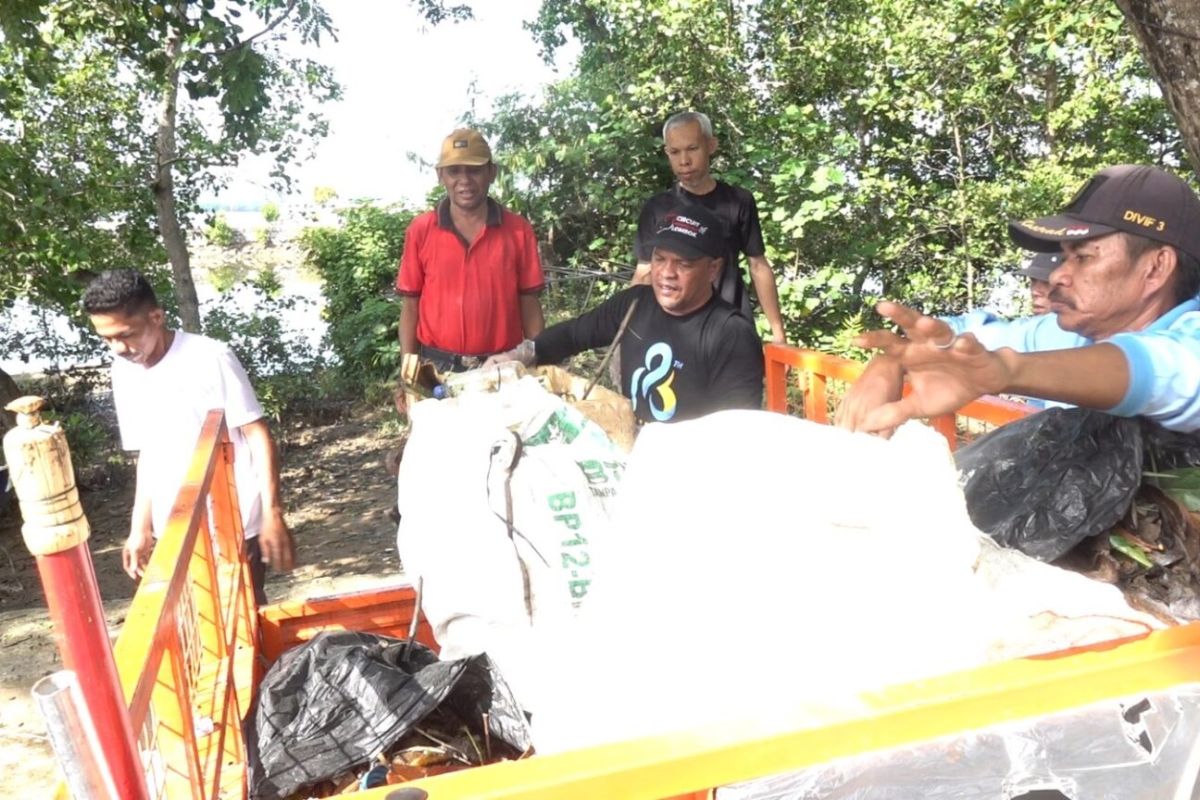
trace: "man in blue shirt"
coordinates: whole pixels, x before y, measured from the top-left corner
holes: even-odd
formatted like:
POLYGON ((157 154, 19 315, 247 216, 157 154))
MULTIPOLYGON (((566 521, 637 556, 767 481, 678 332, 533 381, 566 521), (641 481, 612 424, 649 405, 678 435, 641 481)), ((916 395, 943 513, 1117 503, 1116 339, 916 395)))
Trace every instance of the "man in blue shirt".
MULTIPOLYGON (((1049 277, 1062 261, 1062 253, 1048 253, 1040 252, 1033 255, 1025 266, 1016 272, 1029 279, 1030 303, 1033 315, 1037 315, 1051 313, 1049 296, 1050 288, 1049 277)), ((1006 319, 989 308, 977 308, 963 314, 939 317, 949 324, 955 333, 972 332, 984 324, 1006 319)))
POLYGON ((1154 167, 1123 165, 1105 169, 1089 180, 1059 215, 1009 224, 1013 241, 1027 249, 1048 252, 1062 248, 1063 262, 1050 276, 1051 314, 988 325, 986 348, 973 333, 956 334, 948 324, 895 303, 881 302, 878 311, 903 329, 903 336, 886 331, 867 332, 855 344, 883 351, 868 366, 839 409, 838 424, 850 429, 886 433, 907 419, 947 413, 984 394, 1021 394, 1105 411, 1120 416, 1144 416, 1176 431, 1200 431, 1200 198, 1183 180, 1154 167), (906 377, 913 391, 901 399, 900 391, 906 377))

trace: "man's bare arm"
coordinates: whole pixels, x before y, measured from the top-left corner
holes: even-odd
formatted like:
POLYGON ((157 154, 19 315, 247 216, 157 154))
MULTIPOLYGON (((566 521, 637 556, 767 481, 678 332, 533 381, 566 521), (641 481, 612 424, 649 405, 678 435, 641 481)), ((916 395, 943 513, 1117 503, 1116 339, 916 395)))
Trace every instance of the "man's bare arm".
MULTIPOLYGON (((403 296, 401 300, 401 309, 398 330, 398 336, 400 344, 400 364, 404 364, 404 355, 409 354, 419 354, 419 344, 416 333, 419 316, 419 296, 403 296)), ((402 374, 397 376, 397 383, 393 391, 394 406, 399 413, 407 414, 407 397, 404 385, 404 380, 402 374)))
POLYGON ((531 339, 537 336, 544 328, 545 324, 543 311, 540 301, 540 297, 536 294, 520 294, 519 303, 523 331, 525 339, 531 339))
POLYGON ((749 256, 750 276, 763 312, 767 319, 771 329, 773 342, 777 344, 786 344, 786 336, 779 303, 776 280, 772 267, 765 256, 749 256))
POLYGON ((294 546, 290 531, 286 525, 280 491, 279 466, 275 444, 267 420, 259 419, 238 428, 245 438, 260 480, 258 489, 262 505, 262 529, 259 534, 261 550, 264 560, 276 570, 285 571, 292 569, 295 557, 294 546))
POLYGON ((149 468, 139 453, 135 481, 135 495, 131 513, 130 533, 122 552, 122 560, 123 568, 131 578, 137 578, 141 576, 153 550, 153 530, 149 481, 146 473, 149 468))
POLYGON ((1129 364, 1123 351, 1113 344, 1098 343, 1087 347, 1032 353, 1020 353, 1006 349, 999 352, 1009 363, 1010 379, 1006 387, 999 391, 1068 403, 1081 407, 1102 410, 1110 409, 1120 404, 1128 392, 1131 378, 1129 364))
POLYGON ((418 353, 419 345, 417 338, 417 326, 419 318, 419 296, 402 296, 398 336, 400 342, 401 356, 406 353, 418 353))
POLYGON ((1131 371, 1120 348, 1104 343, 1079 348, 1025 354, 1006 348, 989 352, 969 333, 951 339, 947 325, 903 306, 884 302, 877 307, 881 314, 901 326, 906 337, 886 331, 873 331, 856 338, 856 345, 878 349, 901 366, 913 391, 907 396, 863 413, 856 429, 871 431, 890 430, 908 419, 949 413, 984 394, 1013 393, 1068 403, 1082 407, 1107 411, 1120 403, 1128 392, 1131 371))

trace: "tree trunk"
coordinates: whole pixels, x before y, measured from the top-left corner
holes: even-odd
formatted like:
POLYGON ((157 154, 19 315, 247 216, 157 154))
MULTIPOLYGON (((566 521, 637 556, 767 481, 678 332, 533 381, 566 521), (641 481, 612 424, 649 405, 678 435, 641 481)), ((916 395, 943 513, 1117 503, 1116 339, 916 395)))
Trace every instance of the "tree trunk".
POLYGON ((0 436, 15 424, 15 415, 3 409, 7 404, 22 394, 19 388, 13 380, 7 373, 0 369, 0 436))
POLYGON ((1136 38, 1181 132, 1193 171, 1200 175, 1200 5, 1194 0, 1116 0, 1136 38))
MULTIPOLYGON (((176 132, 177 100, 179 84, 179 61, 182 48, 182 41, 179 31, 175 29, 167 40, 166 55, 168 66, 160 106, 155 140, 157 160, 155 180, 153 186, 154 201, 159 228, 172 270, 174 286, 183 329, 190 332, 200 332, 201 326, 198 300, 190 266, 190 258, 185 237, 179 222, 174 193, 173 166, 176 156, 176 132)), ((178 12, 182 14, 186 11, 181 7, 178 12)))

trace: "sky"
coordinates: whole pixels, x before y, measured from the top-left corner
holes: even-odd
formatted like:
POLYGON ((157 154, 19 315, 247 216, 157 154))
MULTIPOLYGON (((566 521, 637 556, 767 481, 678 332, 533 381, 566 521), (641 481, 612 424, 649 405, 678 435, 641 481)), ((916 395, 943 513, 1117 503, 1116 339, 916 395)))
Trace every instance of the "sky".
MULTIPOLYGON (((475 20, 431 26, 418 14, 410 0, 324 0, 323 5, 337 27, 338 41, 324 43, 310 55, 332 67, 343 88, 343 99, 322 109, 330 121, 330 135, 318 146, 316 158, 291 170, 298 179, 298 192, 281 203, 310 200, 315 186, 332 186, 343 200, 364 197, 385 201, 406 200, 419 205, 437 180, 431 169, 411 162, 410 152, 433 161, 443 140, 469 108, 472 82, 477 93, 477 113, 486 113, 493 98, 515 91, 531 94, 561 76, 541 61, 531 35, 522 28, 523 21, 535 18, 541 0, 466 0, 474 10, 475 20)), ((266 165, 249 162, 217 200, 227 205, 254 205, 274 198, 266 187, 266 165)))

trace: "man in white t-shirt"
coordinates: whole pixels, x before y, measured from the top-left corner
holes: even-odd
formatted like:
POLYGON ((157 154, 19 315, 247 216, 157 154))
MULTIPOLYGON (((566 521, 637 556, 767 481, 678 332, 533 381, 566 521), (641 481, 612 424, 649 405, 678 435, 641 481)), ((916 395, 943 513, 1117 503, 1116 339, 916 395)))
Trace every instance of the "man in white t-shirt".
POLYGON ((204 420, 211 409, 223 408, 235 456, 234 471, 248 557, 259 604, 264 603, 264 562, 281 571, 291 570, 295 550, 280 501, 278 463, 272 435, 242 366, 226 344, 197 334, 170 330, 151 286, 142 275, 132 270, 114 270, 100 274, 85 290, 82 304, 95 329, 116 357, 111 372, 113 395, 124 449, 139 451, 130 534, 123 551, 123 567, 132 578, 140 577, 152 551, 154 538, 163 531, 186 472, 204 420))

